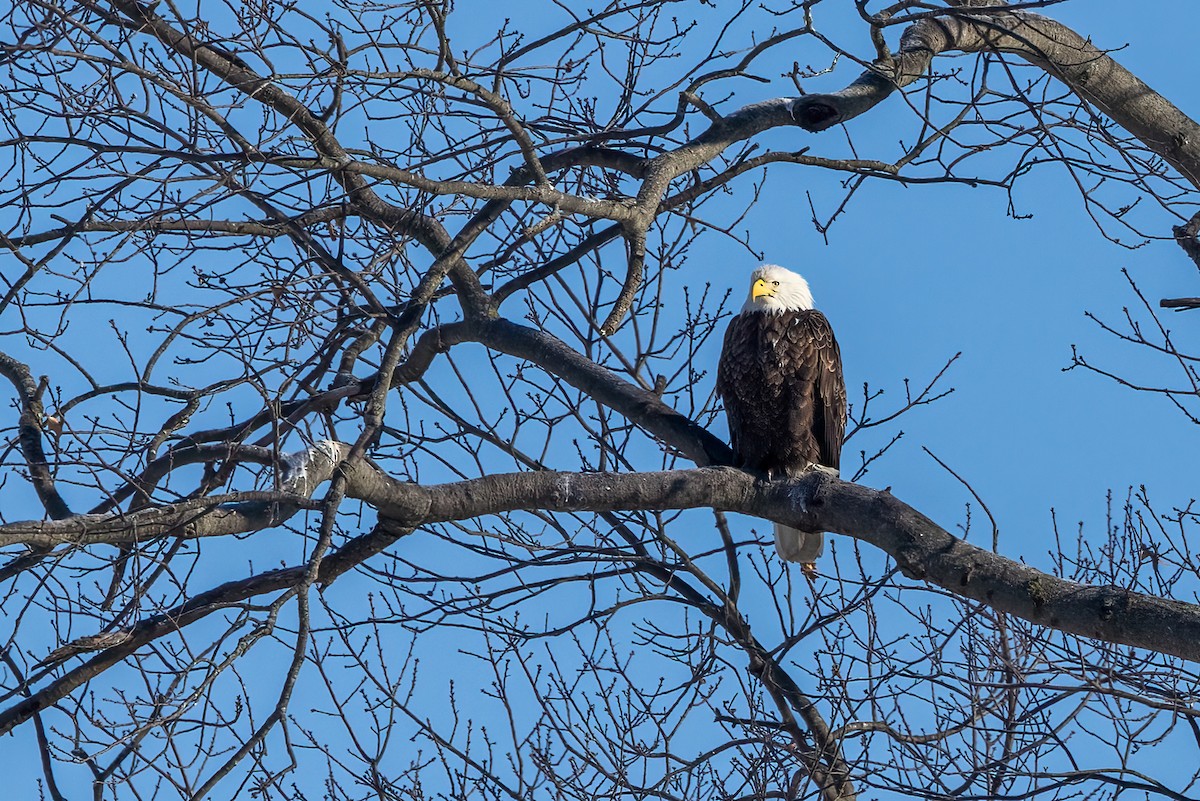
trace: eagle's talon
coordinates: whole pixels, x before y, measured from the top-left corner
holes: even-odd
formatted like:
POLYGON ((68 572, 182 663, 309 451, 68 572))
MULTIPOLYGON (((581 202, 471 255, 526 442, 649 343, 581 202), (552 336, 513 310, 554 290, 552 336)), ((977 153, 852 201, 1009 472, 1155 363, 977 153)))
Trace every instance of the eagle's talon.
POLYGON ((820 575, 815 562, 804 562, 800 564, 801 572, 808 581, 813 582, 820 577, 820 575))

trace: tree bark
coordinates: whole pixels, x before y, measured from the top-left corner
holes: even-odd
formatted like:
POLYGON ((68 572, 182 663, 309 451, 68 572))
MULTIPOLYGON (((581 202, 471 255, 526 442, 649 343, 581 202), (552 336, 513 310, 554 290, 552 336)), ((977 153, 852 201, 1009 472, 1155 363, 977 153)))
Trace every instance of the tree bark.
POLYGON ((1038 14, 1005 10, 1001 2, 981 7, 963 8, 946 15, 921 19, 904 30, 899 51, 887 62, 876 64, 847 87, 835 93, 804 96, 793 101, 792 114, 798 124, 810 131, 821 131, 865 113, 892 94, 928 73, 935 57, 946 52, 992 52, 1014 54, 1049 73, 1168 162, 1194 186, 1200 187, 1200 125, 1093 43, 1061 23, 1038 14))
MULTIPOLYGON (((798 480, 765 481, 749 473, 729 467, 641 473, 565 473, 545 471, 503 474, 429 487, 396 480, 368 461, 341 463, 350 446, 327 441, 305 453, 303 465, 276 500, 233 503, 202 511, 191 502, 114 516, 87 515, 60 520, 0 525, 0 546, 24 543, 41 547, 70 544, 129 543, 132 533, 142 542, 153 536, 214 537, 264 528, 264 520, 280 523, 303 506, 304 497, 341 469, 346 479, 346 496, 362 500, 378 510, 381 520, 398 530, 515 511, 584 512, 710 508, 748 514, 808 530, 821 530, 853 537, 889 553, 906 576, 931 582, 951 593, 1056 630, 1200 661, 1200 606, 1156 597, 1113 586, 1088 586, 1062 579, 977 547, 958 538, 888 492, 846 482, 817 471, 798 480)), ((354 549, 354 540, 341 550, 354 549)))

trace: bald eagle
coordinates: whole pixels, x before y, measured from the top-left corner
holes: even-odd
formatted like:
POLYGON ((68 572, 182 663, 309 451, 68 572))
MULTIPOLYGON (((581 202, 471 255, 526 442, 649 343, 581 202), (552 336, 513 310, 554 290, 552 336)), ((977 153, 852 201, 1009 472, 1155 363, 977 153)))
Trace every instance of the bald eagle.
MULTIPOLYGON (((727 414, 732 447, 740 466, 776 477, 798 477, 808 470, 821 469, 837 473, 846 424, 846 395, 839 349, 831 327, 824 315, 814 309, 810 288, 802 276, 776 265, 763 265, 752 272, 749 296, 739 314, 732 319, 726 332, 717 375, 717 387, 727 414)), ((798 530, 775 523, 774 536, 777 553, 787 561, 800 562, 806 575, 815 575, 815 561, 823 551, 823 533, 798 530)))

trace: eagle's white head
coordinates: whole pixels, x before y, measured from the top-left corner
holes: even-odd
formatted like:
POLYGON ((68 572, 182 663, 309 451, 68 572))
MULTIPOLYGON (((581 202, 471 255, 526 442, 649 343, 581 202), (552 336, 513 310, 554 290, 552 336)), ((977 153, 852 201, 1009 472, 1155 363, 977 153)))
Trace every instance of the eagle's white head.
POLYGON ((749 296, 742 309, 742 313, 760 311, 775 313, 794 311, 809 310, 813 308, 813 299, 807 281, 800 275, 777 265, 767 264, 759 267, 752 272, 749 296))

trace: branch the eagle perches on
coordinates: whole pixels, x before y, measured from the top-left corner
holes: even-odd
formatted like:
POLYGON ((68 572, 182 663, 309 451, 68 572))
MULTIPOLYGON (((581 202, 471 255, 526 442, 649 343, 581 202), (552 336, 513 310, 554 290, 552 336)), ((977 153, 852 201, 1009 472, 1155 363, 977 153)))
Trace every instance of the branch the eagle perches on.
MULTIPOLYGON (((309 499, 320 485, 341 473, 346 497, 361 500, 378 511, 379 524, 374 531, 351 538, 323 560, 317 580, 325 585, 419 526, 519 511, 586 512, 672 510, 706 508, 747 514, 810 530, 821 530, 852 537, 885 551, 907 577, 926 581, 954 594, 1053 629, 1200 661, 1200 606, 1146 595, 1117 587, 1080 585, 986 551, 954 536, 889 492, 846 482, 819 470, 797 480, 768 480, 729 466, 641 473, 577 473, 544 471, 501 474, 429 487, 394 479, 368 459, 347 459, 352 446, 327 440, 285 458, 280 492, 219 496, 176 504, 119 515, 81 515, 62 520, 13 523, 0 528, 0 546, 20 544, 41 548, 103 544, 124 545, 166 537, 205 538, 249 532, 280 524, 313 504, 309 499)), ((255 587, 255 593, 286 588, 302 579, 303 567, 263 575, 278 587, 255 587)), ((87 650, 87 637, 58 649, 72 656, 87 650)), ((174 624, 161 615, 138 626, 156 629, 174 624)), ((142 639, 133 629, 121 648, 134 649, 142 639)), ((0 734, 27 718, 0 720, 0 734)))

